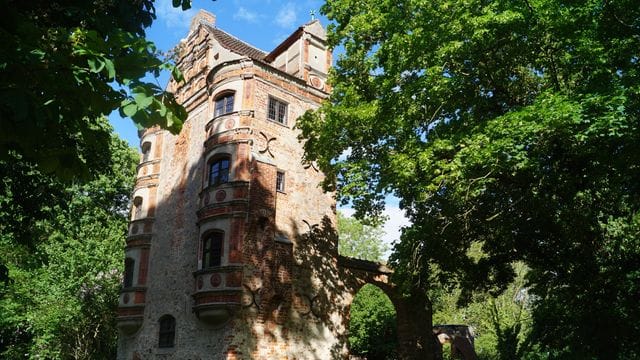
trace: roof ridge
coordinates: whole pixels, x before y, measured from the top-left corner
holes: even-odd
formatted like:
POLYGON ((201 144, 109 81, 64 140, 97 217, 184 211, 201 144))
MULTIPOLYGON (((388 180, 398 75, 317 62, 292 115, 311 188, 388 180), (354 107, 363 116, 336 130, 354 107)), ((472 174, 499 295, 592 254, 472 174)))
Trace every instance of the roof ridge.
MULTIPOLYGON (((226 36, 227 36, 233 40, 239 42, 243 45, 249 48, 262 54, 262 58, 269 54, 265 51, 231 34, 226 31, 221 29, 218 27, 207 24, 203 24, 205 26, 211 30, 220 32, 226 36)), ((240 51, 242 51, 239 49, 228 49, 233 51, 235 50, 240 51)), ((250 55, 248 54, 241 54, 244 55, 250 55)), ((214 35, 215 37, 215 32, 214 35)))

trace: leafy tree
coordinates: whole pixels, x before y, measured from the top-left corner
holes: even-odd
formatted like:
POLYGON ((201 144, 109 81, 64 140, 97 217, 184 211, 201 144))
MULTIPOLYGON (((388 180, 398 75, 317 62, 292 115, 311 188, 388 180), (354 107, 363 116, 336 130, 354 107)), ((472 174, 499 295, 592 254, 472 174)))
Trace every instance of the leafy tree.
POLYGON ((531 292, 539 298, 533 309, 533 338, 543 351, 556 358, 635 358, 640 347, 640 309, 637 305, 640 277, 640 187, 640 95, 640 8, 629 0, 558 1, 554 0, 433 2, 424 0, 378 1, 329 0, 322 10, 336 24, 329 28, 330 44, 346 48, 331 77, 334 90, 330 100, 317 112, 307 114, 300 123, 308 160, 316 160, 328 176, 326 186, 337 188, 340 199, 352 201, 359 216, 379 215, 386 192, 398 196, 413 225, 405 229, 392 257, 398 282, 416 294, 425 293, 432 284, 451 282, 461 283, 463 297, 469 298, 473 288, 500 294, 515 276, 511 263, 523 260, 531 270, 528 279, 531 292), (485 255, 477 260, 468 255, 468 248, 478 244, 485 255))
POLYGON ((351 354, 358 355, 364 357, 368 360, 388 360, 397 358, 397 349, 398 345, 397 338, 396 311, 389 298, 385 295, 383 291, 374 285, 367 284, 358 291, 351 305, 350 311, 349 338, 350 350, 351 354))
POLYGON ((3 206, 0 212, 0 263, 6 264, 11 281, 0 288, 0 357, 8 359, 41 358, 74 359, 110 359, 115 357, 116 339, 115 313, 121 279, 124 242, 126 232, 129 195, 133 182, 138 155, 122 140, 112 136, 109 152, 101 155, 110 158, 105 167, 89 182, 62 183, 58 178, 38 171, 27 161, 15 154, 13 160, 0 162, 0 202, 3 206))
POLYGON ((366 225, 354 218, 345 216, 339 210, 337 213, 339 238, 338 250, 341 255, 372 261, 381 261, 386 250, 387 252, 387 245, 383 242, 382 238, 384 231, 378 226, 374 226, 366 225))
MULTIPOLYGON (((360 289, 353 300, 350 309, 349 336, 350 350, 351 354, 363 356, 370 360, 384 360, 397 358, 396 312, 394 306, 388 296, 379 288, 373 285, 367 284, 360 289)), ((381 261, 387 246, 382 242, 383 230, 378 226, 365 225, 356 219, 345 216, 338 211, 339 254, 346 256, 372 261, 381 261)))
POLYGON ((462 324, 471 326, 474 332, 475 340, 474 344, 475 350, 479 357, 483 359, 494 359, 507 360, 528 358, 537 352, 531 348, 529 335, 531 331, 531 308, 534 302, 525 285, 525 276, 528 269, 521 263, 515 263, 514 267, 517 276, 501 295, 493 296, 485 292, 478 292, 474 294, 469 302, 461 307, 459 303, 461 289, 457 286, 452 289, 444 287, 433 287, 429 293, 434 305, 433 320, 435 324, 462 324))
MULTIPOLYGON (((0 29, 0 134, 0 160, 9 160, 9 152, 17 152, 44 172, 53 172, 65 179, 88 175, 102 167, 97 154, 108 150, 111 135, 99 119, 120 108, 121 116, 130 116, 139 127, 159 125, 174 132, 179 131, 186 116, 184 108, 177 104, 173 96, 155 84, 142 80, 149 71, 156 76, 164 69, 172 70, 174 78, 181 79, 181 75, 177 69, 162 59, 154 44, 145 39, 145 30, 155 18, 153 0, 130 1, 126 0, 21 1, 1 0, 0 29)), ((190 7, 191 0, 174 0, 174 6, 190 7)))

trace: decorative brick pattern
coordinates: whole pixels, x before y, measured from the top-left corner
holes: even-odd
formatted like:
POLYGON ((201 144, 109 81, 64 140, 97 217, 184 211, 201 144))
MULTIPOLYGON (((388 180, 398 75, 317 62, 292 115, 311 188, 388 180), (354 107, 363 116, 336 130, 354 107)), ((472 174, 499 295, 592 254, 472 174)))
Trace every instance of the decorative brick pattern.
MULTIPOLYGON (((153 161, 143 166, 147 174, 138 173, 136 191, 147 194, 147 218, 131 222, 127 243, 127 255, 137 254, 139 288, 126 288, 130 301, 118 309, 123 336, 119 340, 118 359, 149 358, 186 359, 338 359, 348 357, 346 337, 349 305, 358 289, 365 283, 374 283, 392 294, 393 288, 388 282, 388 274, 338 257, 335 227, 335 202, 332 195, 323 193, 319 186, 324 177, 313 164, 302 164, 303 151, 294 122, 306 111, 317 108, 327 95, 318 84, 324 83, 331 56, 327 49, 326 68, 322 70, 324 31, 317 21, 303 25, 269 56, 212 27, 195 22, 183 45, 178 64, 186 75, 186 83, 169 83, 190 114, 178 136, 156 129, 140 131, 141 139, 153 143, 153 161), (225 233, 221 266, 201 270, 202 236, 210 230, 225 233), (229 154, 232 161, 230 182, 209 186, 207 180, 207 160, 219 153, 229 154), (176 347, 169 350, 158 348, 158 321, 164 314, 176 318, 176 347), (235 91, 234 112, 214 118, 213 99, 220 91, 235 91), (268 120, 269 96, 287 103, 287 125, 268 120), (276 69, 270 61, 279 62, 292 46, 305 64, 301 69, 276 69), (285 192, 276 191, 277 172, 286 174, 285 192), (316 57, 321 64, 309 65, 309 57, 316 57), (127 320, 131 315, 139 319, 140 324, 127 320), (315 79, 316 89, 310 82, 310 70, 315 79)), ((402 329, 401 333, 410 336, 410 330, 402 329)))

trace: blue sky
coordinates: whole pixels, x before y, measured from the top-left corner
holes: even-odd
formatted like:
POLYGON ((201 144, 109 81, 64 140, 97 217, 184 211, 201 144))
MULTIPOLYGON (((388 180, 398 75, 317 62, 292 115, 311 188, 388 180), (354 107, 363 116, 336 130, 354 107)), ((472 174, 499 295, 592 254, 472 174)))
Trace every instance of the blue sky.
MULTIPOLYGON (((324 2, 320 0, 301 0, 297 1, 285 0, 194 0, 192 9, 184 11, 172 7, 172 0, 156 0, 155 4, 157 18, 147 32, 147 38, 155 43, 159 50, 168 51, 187 35, 191 19, 200 9, 204 9, 216 15, 216 26, 221 29, 258 48, 268 52, 273 49, 301 25, 311 20, 311 11, 315 12, 315 17, 321 20, 322 24, 326 27, 328 20, 320 15, 320 8, 324 2)), ((137 148, 139 144, 136 128, 130 119, 121 119, 116 110, 109 118, 117 133, 131 145, 137 148)), ((168 81, 168 75, 163 75, 158 80, 160 85, 164 87, 168 81)))

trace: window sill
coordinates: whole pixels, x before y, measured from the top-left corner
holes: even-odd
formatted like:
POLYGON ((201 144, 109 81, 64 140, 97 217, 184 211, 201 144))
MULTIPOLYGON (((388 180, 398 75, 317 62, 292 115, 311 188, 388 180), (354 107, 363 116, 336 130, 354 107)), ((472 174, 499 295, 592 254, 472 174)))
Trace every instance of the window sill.
POLYGON ((287 123, 282 123, 278 121, 273 119, 267 118, 268 121, 272 123, 276 124, 285 128, 290 129, 290 125, 289 127, 287 123))

